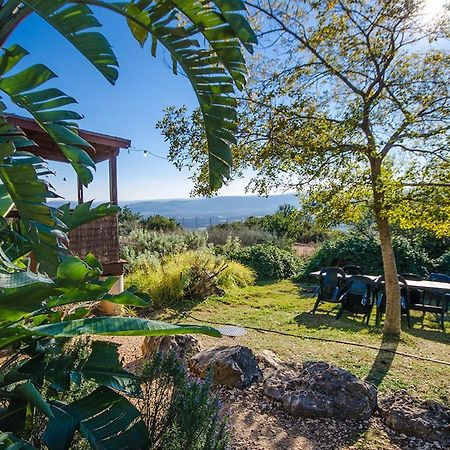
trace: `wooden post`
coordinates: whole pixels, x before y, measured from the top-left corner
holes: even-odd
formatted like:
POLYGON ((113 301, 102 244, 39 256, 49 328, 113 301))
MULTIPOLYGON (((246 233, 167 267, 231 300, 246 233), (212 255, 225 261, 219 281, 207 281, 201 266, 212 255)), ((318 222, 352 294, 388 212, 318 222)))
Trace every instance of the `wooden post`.
POLYGON ((110 200, 112 204, 116 205, 118 204, 117 181, 117 155, 114 153, 112 151, 109 160, 109 172, 110 194, 110 200))
POLYGON ((78 196, 78 204, 82 204, 84 201, 84 196, 83 185, 80 179, 77 176, 77 182, 78 186, 77 190, 78 196))

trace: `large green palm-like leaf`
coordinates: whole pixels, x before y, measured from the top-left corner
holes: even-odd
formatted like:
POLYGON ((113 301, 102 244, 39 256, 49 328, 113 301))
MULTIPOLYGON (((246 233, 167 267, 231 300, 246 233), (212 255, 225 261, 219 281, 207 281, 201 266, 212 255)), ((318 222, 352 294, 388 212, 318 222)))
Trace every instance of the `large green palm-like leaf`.
POLYGON ((68 338, 86 335, 109 336, 159 336, 181 334, 204 334, 219 338, 221 335, 219 331, 213 328, 205 326, 187 325, 176 325, 158 321, 132 317, 107 317, 99 317, 66 321, 28 328, 20 325, 11 326, 3 330, 0 340, 0 349, 4 348, 16 342, 25 341, 33 336, 61 338, 68 338))
POLYGON ((133 317, 95 317, 93 318, 81 319, 65 322, 54 323, 31 328, 30 333, 40 336, 51 337, 74 337, 84 335, 125 336, 156 336, 182 334, 205 334, 216 337, 220 337, 220 333, 215 329, 210 327, 190 325, 176 325, 159 321, 133 317))
POLYGON ((92 31, 93 28, 101 27, 101 25, 89 7, 84 4, 78 4, 72 1, 58 0, 24 0, 23 3, 39 14, 45 20, 57 30, 75 46, 105 77, 108 81, 114 84, 118 76, 118 61, 109 43, 104 36, 100 33, 92 31))
POLYGON ((83 381, 94 381, 99 384, 133 395, 138 395, 140 391, 140 385, 137 377, 123 369, 120 362, 118 351, 118 344, 104 341, 93 341, 90 346, 90 352, 88 356, 80 360, 79 355, 75 352, 64 353, 61 349, 50 359, 47 354, 42 352, 25 361, 11 373, 4 377, 0 384, 2 389, 11 384, 23 380, 30 380, 40 387, 47 380, 55 390, 62 391, 69 390, 72 382, 78 385, 83 381))
POLYGON ((255 35, 242 13, 246 11, 242 0, 220 0, 213 2, 206 2, 199 0, 161 0, 157 2, 149 0, 142 0, 117 3, 98 0, 69 1, 61 0, 28 0, 23 2, 44 18, 74 45, 112 82, 111 71, 117 62, 105 38, 101 34, 85 31, 99 25, 88 5, 103 7, 125 16, 136 39, 143 45, 150 34, 153 40, 152 53, 156 53, 156 42, 161 42, 169 51, 174 62, 174 72, 179 64, 188 77, 197 95, 203 116, 208 140, 209 156, 209 173, 211 186, 216 190, 229 175, 232 162, 230 143, 235 143, 234 134, 236 127, 236 102, 232 97, 234 83, 240 90, 245 82, 246 72, 245 61, 241 51, 241 43, 250 51, 257 41, 255 35), (177 16, 187 18, 190 22, 185 26, 181 26, 177 16), (207 46, 200 46, 197 36, 207 40, 207 46))
POLYGON ((140 307, 149 306, 149 299, 139 297, 129 290, 116 295, 110 295, 109 291, 116 281, 117 277, 110 277, 100 280, 102 269, 101 264, 89 253, 84 261, 74 257, 66 257, 56 270, 56 276, 52 279, 42 275, 36 275, 24 270, 7 273, 0 277, 0 318, 3 323, 15 322, 31 314, 35 316, 42 310, 42 314, 46 314, 48 309, 63 305, 89 301, 106 300, 119 304, 125 304, 140 307))
POLYGON ((0 433, 0 450, 38 450, 27 442, 12 435, 12 433, 0 433))
MULTIPOLYGON (((67 251, 65 243, 67 239, 64 233, 66 227, 59 219, 55 209, 47 206, 47 199, 56 196, 49 188, 48 184, 40 178, 49 173, 44 162, 41 158, 19 151, 22 147, 28 147, 34 143, 28 140, 19 129, 8 124, 4 116, 4 105, 0 103, 0 175, 3 204, 2 213, 11 208, 10 200, 19 212, 22 234, 28 237, 29 247, 23 251, 33 250, 33 254, 43 271, 53 276, 61 258, 67 251)), ((4 50, 0 57, 0 89, 9 95, 12 101, 28 110, 55 141, 71 163, 82 180, 87 185, 92 178, 91 168, 95 168, 95 164, 82 148, 90 145, 74 131, 72 120, 80 118, 79 114, 59 107, 75 102, 73 98, 67 96, 58 89, 35 90, 55 75, 43 65, 36 65, 6 77, 7 72, 13 69, 28 53, 20 46, 14 45, 4 50)))
MULTIPOLYGON (((238 11, 244 9, 242 2, 238 1, 230 2, 227 7, 224 2, 218 2, 225 13, 221 14, 209 4, 195 0, 164 0, 160 2, 141 1, 136 3, 124 3, 122 9, 129 15, 128 22, 135 37, 142 45, 150 34, 168 49, 175 62, 180 65, 190 81, 196 93, 204 119, 209 151, 209 178, 211 187, 217 190, 223 183, 224 179, 229 177, 232 158, 229 143, 235 143, 236 119, 236 101, 232 96, 234 91, 233 82, 240 88, 244 84, 246 72, 244 59, 240 47, 240 39, 249 49, 257 38, 248 26, 235 35, 235 28, 239 28, 237 21, 238 11), (183 27, 176 24, 174 12, 177 8, 191 20, 193 26, 183 27), (194 36, 202 33, 213 48, 200 47, 194 36), (233 25, 228 24, 227 18, 232 21, 233 25), (223 66, 227 69, 230 75, 226 73, 223 66)), ((156 47, 154 44, 151 51, 155 54, 156 47)))
POLYGON ((6 93, 15 104, 27 110, 35 119, 40 126, 45 130, 58 146, 64 155, 74 168, 83 184, 88 185, 92 180, 92 169, 95 169, 95 164, 89 155, 83 150, 92 146, 77 134, 77 124, 73 122, 83 117, 75 112, 61 107, 75 103, 75 99, 68 96, 60 90, 55 88, 37 89, 56 76, 52 71, 42 64, 36 64, 12 75, 6 76, 8 72, 18 64, 28 53, 20 46, 14 45, 4 51, 0 58, 0 66, 5 68, 0 74, 0 90, 6 93))
POLYGON ((136 407, 119 394, 107 387, 100 387, 91 394, 68 405, 53 405, 54 419, 51 418, 43 436, 43 440, 51 450, 62 450, 69 449, 76 429, 88 440, 93 448, 110 450, 130 448, 138 450, 148 449, 148 431, 136 407))
POLYGON ((0 178, 19 213, 22 233, 29 238, 30 248, 39 262, 42 270, 50 274, 54 273, 59 263, 58 253, 68 252, 60 239, 65 237, 62 232, 62 223, 58 219, 54 208, 47 206, 46 199, 55 195, 48 188, 47 184, 39 178, 39 171, 45 168, 44 160, 27 152, 11 152, 10 156, 4 158, 0 164, 0 178))

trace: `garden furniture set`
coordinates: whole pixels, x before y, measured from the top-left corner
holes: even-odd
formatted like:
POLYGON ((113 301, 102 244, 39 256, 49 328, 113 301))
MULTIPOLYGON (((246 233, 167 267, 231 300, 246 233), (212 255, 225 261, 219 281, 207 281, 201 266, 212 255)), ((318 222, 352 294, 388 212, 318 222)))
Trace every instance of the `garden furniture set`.
MULTIPOLYGON (((386 303, 385 280, 384 276, 365 275, 359 267, 354 265, 342 267, 327 267, 310 275, 319 279, 319 285, 316 291, 317 298, 312 311, 313 315, 321 302, 329 302, 341 305, 335 319, 339 318, 345 313, 363 315, 364 322, 368 324, 373 308, 376 307, 376 315, 375 322, 378 326, 386 310, 386 303)), ((406 273, 398 276, 400 291, 401 314, 406 316, 408 327, 411 327, 410 310, 420 310, 424 316, 426 312, 436 314, 439 318, 440 327, 444 328, 445 315, 448 311, 450 302, 450 275, 435 273, 430 274, 429 280, 425 280, 416 274, 406 273)))

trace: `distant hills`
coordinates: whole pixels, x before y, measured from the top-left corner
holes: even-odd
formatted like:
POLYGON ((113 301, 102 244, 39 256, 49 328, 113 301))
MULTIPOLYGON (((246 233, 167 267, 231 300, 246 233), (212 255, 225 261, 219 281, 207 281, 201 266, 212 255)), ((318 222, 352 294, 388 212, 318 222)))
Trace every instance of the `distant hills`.
POLYGON ((228 196, 209 198, 174 199, 164 200, 153 200, 130 202, 122 202, 121 206, 128 205, 133 211, 141 213, 145 217, 156 214, 175 218, 184 228, 202 228, 221 223, 243 220, 250 216, 263 216, 275 212, 282 204, 289 204, 298 207, 299 205, 296 195, 290 194, 285 194, 283 195, 273 195, 268 197, 248 196, 228 196))

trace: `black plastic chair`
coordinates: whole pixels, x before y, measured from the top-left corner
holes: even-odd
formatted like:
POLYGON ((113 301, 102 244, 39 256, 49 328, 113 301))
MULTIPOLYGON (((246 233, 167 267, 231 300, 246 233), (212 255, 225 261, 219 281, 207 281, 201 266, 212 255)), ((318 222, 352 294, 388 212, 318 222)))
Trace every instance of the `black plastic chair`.
POLYGON ((351 275, 362 275, 363 273, 363 272, 360 266, 354 265, 347 265, 343 267, 343 271, 344 270, 346 274, 351 275))
MULTIPOLYGON (((445 316, 449 309, 450 301, 450 292, 446 293, 441 291, 435 290, 437 291, 427 291, 428 295, 424 296, 423 303, 422 307, 423 313, 428 312, 440 315, 440 319, 439 322, 441 327, 444 328, 445 316)), ((433 281, 446 283, 450 283, 450 276, 446 274, 440 273, 430 273, 430 281, 433 281)))
POLYGON ((311 313, 314 314, 321 302, 340 303, 340 299, 342 292, 342 290, 346 283, 346 275, 343 269, 339 267, 328 267, 320 270, 319 281, 319 286, 317 290, 317 299, 311 313))
MULTIPOLYGON (((415 309, 415 305, 423 305, 424 299, 424 292, 422 289, 414 288, 409 288, 410 309, 415 309)), ((421 276, 413 273, 404 273, 400 274, 405 280, 423 281, 423 278, 421 276)))
POLYGON ((421 281, 424 279, 421 276, 413 273, 403 273, 399 275, 403 277, 403 278, 411 280, 421 281))
MULTIPOLYGON (((386 310, 386 301, 385 280, 385 276, 381 276, 376 279, 375 284, 375 292, 376 314, 376 325, 379 325, 384 314, 386 310)), ((410 294, 407 282, 403 276, 399 275, 398 278, 400 286, 400 292, 401 314, 406 315, 408 327, 411 328, 410 309, 410 294)))
POLYGON ((446 283, 450 283, 450 275, 445 274, 441 273, 431 273, 430 276, 430 281, 442 282, 446 283))
POLYGON ((347 284, 341 298, 342 304, 335 319, 339 319, 345 311, 354 314, 364 314, 364 320, 368 325, 374 302, 374 283, 372 279, 366 276, 360 275, 355 275, 347 280, 347 284))

